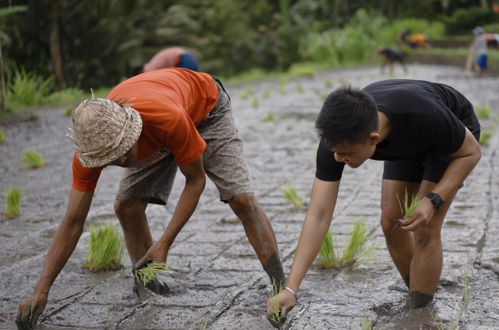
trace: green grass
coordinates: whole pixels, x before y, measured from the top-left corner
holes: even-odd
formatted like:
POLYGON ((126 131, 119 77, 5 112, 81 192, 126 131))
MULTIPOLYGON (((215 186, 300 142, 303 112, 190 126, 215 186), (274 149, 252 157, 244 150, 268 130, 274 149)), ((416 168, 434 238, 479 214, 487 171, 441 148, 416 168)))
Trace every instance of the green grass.
POLYGON ((331 79, 327 78, 329 79, 325 79, 324 82, 325 87, 329 89, 332 89, 334 85, 331 79))
POLYGON ((85 267, 91 271, 108 270, 114 270, 122 267, 122 260, 124 253, 124 248, 123 239, 117 231, 112 223, 99 225, 91 224, 90 229, 90 238, 86 263, 85 262, 85 267))
POLYGON ((268 89, 267 89, 263 92, 262 96, 262 99, 268 99, 270 97, 271 93, 272 92, 268 89))
POLYGON ((354 225, 348 242, 343 249, 341 256, 336 252, 335 241, 332 233, 328 232, 322 245, 317 259, 316 264, 319 268, 331 268, 336 269, 354 265, 363 261, 370 261, 373 252, 373 248, 366 245, 369 239, 369 231, 367 226, 363 220, 358 220, 354 225))
POLYGON ((67 107, 64 112, 64 115, 67 117, 71 117, 73 113, 73 107, 69 106, 71 107, 67 107))
POLYGON ((277 115, 274 113, 270 113, 268 114, 260 120, 262 121, 260 122, 276 122, 277 120, 277 115))
POLYGON ((252 107, 256 109, 257 108, 259 107, 260 103, 259 99, 258 97, 254 97, 252 100, 252 107))
POLYGON ((146 285, 152 281, 156 280, 158 276, 161 271, 165 271, 169 269, 169 265, 168 264, 164 262, 160 263, 159 263, 154 262, 150 263, 145 267, 138 269, 136 273, 137 278, 145 285, 146 285))
POLYGON ((372 330, 373 328, 373 321, 368 318, 369 317, 365 317, 362 319, 361 328, 363 330, 372 330))
POLYGON ((488 106, 481 106, 476 110, 478 117, 482 119, 486 119, 490 118, 491 112, 491 108, 488 106))
POLYGON ((23 195, 23 194, 19 187, 15 186, 13 186, 8 190, 6 191, 5 198, 5 204, 4 215, 10 218, 13 218, 18 216, 22 213, 20 212, 21 206, 21 202, 23 195))
POLYGON ((484 145, 488 144, 488 143, 492 137, 492 132, 490 131, 483 131, 480 137, 480 142, 479 140, 480 145, 484 145))
POLYGON ((16 73, 13 79, 9 84, 8 96, 9 104, 15 108, 27 106, 37 106, 47 104, 47 97, 53 87, 53 78, 51 77, 45 79, 35 74, 29 73, 23 70, 16 72, 16 73))
POLYGON ((2 128, 0 128, 0 144, 4 143, 5 141, 6 143, 6 139, 5 134, 2 128))
POLYGON ((66 88, 68 89, 63 89, 52 93, 48 96, 47 103, 51 105, 62 105, 78 103, 83 99, 88 97, 82 90, 75 88, 66 88))
POLYGON ((282 188, 282 193, 283 191, 284 198, 291 202, 296 208, 300 209, 304 209, 305 207, 298 195, 295 187, 291 185, 287 185, 282 188))
POLYGON ((411 197, 408 193, 406 188, 402 202, 400 199, 398 195, 397 194, 398 203, 399 201, 399 206, 402 212, 404 220, 405 219, 411 217, 414 213, 421 203, 424 197, 416 194, 411 197))
POLYGON ((246 86, 243 90, 239 95, 240 98, 244 100, 248 99, 251 96, 256 92, 252 86, 246 86))
POLYGON ((23 161, 23 166, 24 168, 35 169, 44 167, 46 164, 45 160, 43 158, 40 153, 34 150, 27 150, 23 155, 22 159, 23 161))

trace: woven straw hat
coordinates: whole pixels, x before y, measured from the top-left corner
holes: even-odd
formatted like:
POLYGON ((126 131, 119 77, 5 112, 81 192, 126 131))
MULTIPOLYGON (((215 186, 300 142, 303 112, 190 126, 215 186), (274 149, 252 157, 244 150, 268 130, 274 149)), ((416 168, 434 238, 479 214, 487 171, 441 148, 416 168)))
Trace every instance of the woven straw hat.
POLYGON ((124 155, 137 141, 141 133, 142 127, 142 120, 139 113, 136 110, 129 106, 122 105, 109 99, 101 98, 93 98, 82 101, 75 109, 73 115, 73 129, 69 128, 69 132, 68 137, 75 143, 77 156, 83 166, 91 168, 104 166, 124 155))

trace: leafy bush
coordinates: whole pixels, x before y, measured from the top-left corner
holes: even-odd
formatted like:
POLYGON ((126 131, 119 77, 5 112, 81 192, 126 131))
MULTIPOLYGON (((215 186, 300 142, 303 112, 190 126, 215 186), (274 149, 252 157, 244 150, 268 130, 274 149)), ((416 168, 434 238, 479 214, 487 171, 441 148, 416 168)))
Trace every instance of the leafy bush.
POLYGON ((476 7, 466 8, 467 9, 462 8, 455 11, 453 13, 450 17, 444 17, 443 21, 445 25, 447 33, 452 34, 465 33, 472 34, 471 30, 475 27, 480 25, 484 25, 488 23, 495 23, 498 17, 494 12, 487 8, 476 7))
POLYGON ((90 239, 87 258, 85 266, 88 269, 92 271, 105 270, 114 270, 122 267, 122 258, 124 254, 123 238, 117 232, 113 224, 109 223, 102 225, 95 225, 93 223, 90 227, 90 239))
POLYGON ((32 150, 27 150, 23 155, 23 167, 33 169, 45 167, 46 163, 41 155, 41 154, 36 151, 32 150))
POLYGON ((9 102, 13 107, 26 106, 39 106, 47 103, 47 97, 53 87, 53 78, 51 77, 45 79, 35 74, 29 73, 24 70, 16 72, 16 73, 12 81, 10 81, 8 95, 9 102))
POLYGON ((8 190, 6 191, 5 200, 5 206, 4 215, 11 218, 19 216, 21 214, 20 210, 21 206, 21 202, 23 195, 23 194, 19 187, 15 186, 13 186, 8 190))

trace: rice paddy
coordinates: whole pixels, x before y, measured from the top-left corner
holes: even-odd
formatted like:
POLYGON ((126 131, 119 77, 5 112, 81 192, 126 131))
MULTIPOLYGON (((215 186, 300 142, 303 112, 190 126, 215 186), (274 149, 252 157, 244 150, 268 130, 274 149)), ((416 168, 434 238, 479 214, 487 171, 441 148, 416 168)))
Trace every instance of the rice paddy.
POLYGON ((109 270, 114 270, 122 268, 122 259, 124 255, 124 248, 123 239, 112 223, 98 225, 91 223, 90 230, 90 238, 87 259, 85 265, 86 268, 92 271, 109 270))

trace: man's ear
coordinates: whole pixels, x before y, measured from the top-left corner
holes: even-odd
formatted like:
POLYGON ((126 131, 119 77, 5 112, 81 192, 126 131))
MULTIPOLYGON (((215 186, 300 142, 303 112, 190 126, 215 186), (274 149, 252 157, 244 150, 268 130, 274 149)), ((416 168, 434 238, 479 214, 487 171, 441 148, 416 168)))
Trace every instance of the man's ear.
POLYGON ((372 145, 377 145, 380 141, 380 134, 378 132, 374 131, 369 134, 369 143, 372 145))

